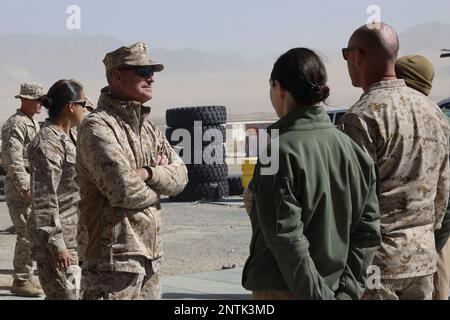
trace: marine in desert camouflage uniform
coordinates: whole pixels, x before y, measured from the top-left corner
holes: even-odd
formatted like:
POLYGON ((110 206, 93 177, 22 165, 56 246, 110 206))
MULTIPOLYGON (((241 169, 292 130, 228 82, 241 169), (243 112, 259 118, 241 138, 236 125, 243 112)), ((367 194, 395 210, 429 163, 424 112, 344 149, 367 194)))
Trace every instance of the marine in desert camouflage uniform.
POLYGON ((152 84, 154 80, 154 72, 163 71, 163 65, 155 62, 150 57, 147 45, 143 43, 137 43, 129 47, 122 47, 113 52, 107 54, 104 60, 109 87, 104 89, 99 99, 97 108, 83 121, 78 130, 77 151, 77 166, 81 195, 80 207, 81 213, 80 223, 86 227, 89 235, 86 260, 83 265, 82 289, 84 293, 84 299, 161 299, 161 294, 159 276, 160 266, 163 254, 160 195, 174 196, 182 191, 187 183, 187 169, 180 157, 174 152, 164 135, 155 124, 149 120, 150 108, 142 105, 152 98, 152 84))
MULTIPOLYGON (((450 241, 448 241, 450 234, 450 207, 448 206, 441 228, 435 231, 435 243, 438 254, 437 267, 437 271, 434 275, 434 287, 433 300, 448 300, 449 296, 450 278, 450 241)), ((396 62, 396 69, 397 77, 405 80, 407 86, 416 90, 429 97, 434 77, 434 66, 426 57, 419 55, 411 55, 398 58, 396 62)))
POLYGON ((355 103, 341 119, 339 127, 364 149, 379 166, 381 186, 380 204, 382 243, 375 255, 373 264, 379 267, 381 272, 381 283, 366 291, 363 299, 431 299, 433 291, 433 275, 436 271, 437 252, 435 246, 434 231, 440 228, 446 210, 449 193, 449 125, 445 116, 429 98, 405 85, 404 80, 397 80, 395 74, 395 62, 399 48, 397 35, 391 27, 383 23, 379 29, 371 29, 367 26, 363 26, 353 33, 347 48, 342 51, 347 61, 350 75, 354 86, 363 88, 364 92, 359 101, 355 103))
POLYGON ((43 293, 35 286, 31 280, 33 271, 33 262, 30 249, 30 243, 26 236, 27 220, 31 209, 30 207, 31 199, 29 166, 27 154, 27 148, 30 142, 39 130, 39 123, 33 117, 41 112, 41 103, 40 99, 44 94, 42 85, 32 83, 25 83, 21 85, 20 94, 15 97, 20 98, 22 102, 21 108, 11 117, 4 124, 2 130, 2 147, 3 165, 7 173, 5 180, 5 189, 6 199, 11 219, 17 233, 17 238, 15 247, 13 264, 14 268, 13 276, 14 280, 11 291, 15 295, 36 297, 43 293))
POLYGON ((78 266, 77 242, 78 204, 80 198, 75 166, 76 152, 75 141, 70 129, 79 124, 84 117, 86 100, 82 86, 73 80, 60 80, 51 87, 47 95, 42 98, 44 106, 49 109, 50 118, 46 120, 43 127, 30 144, 28 150, 31 172, 32 212, 29 221, 29 233, 37 263, 39 278, 45 293, 47 300, 74 300, 79 298, 79 287, 74 279, 69 279, 65 272, 70 265, 78 266))

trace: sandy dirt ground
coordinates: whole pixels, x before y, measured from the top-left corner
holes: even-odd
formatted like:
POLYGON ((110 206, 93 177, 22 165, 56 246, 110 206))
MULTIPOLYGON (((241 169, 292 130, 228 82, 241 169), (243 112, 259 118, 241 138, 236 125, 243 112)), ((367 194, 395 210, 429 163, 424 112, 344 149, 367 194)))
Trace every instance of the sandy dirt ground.
MULTIPOLYGON (((251 228, 250 221, 243 207, 242 198, 238 197, 232 197, 221 203, 171 203, 163 200, 163 222, 164 260, 162 268, 162 275, 179 275, 218 270, 235 266, 242 267, 248 255, 251 235, 251 228)), ((10 227, 12 226, 7 207, 5 202, 0 202, 0 286, 8 286, 12 281, 12 262, 15 240, 15 234, 11 233, 10 227)))

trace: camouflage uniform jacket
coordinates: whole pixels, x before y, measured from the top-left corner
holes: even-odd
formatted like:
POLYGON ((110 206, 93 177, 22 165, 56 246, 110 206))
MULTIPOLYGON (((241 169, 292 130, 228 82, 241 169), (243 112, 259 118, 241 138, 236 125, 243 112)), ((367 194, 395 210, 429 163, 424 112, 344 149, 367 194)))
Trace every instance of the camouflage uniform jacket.
POLYGON ((433 231, 440 228, 446 210, 449 193, 449 125, 445 116, 429 98, 405 85, 404 80, 380 81, 371 86, 358 102, 352 106, 341 119, 339 127, 364 149, 379 166, 381 186, 381 195, 380 202, 382 245, 375 255, 374 264, 381 268, 381 277, 388 279, 417 277, 435 273, 437 257, 433 231))
POLYGON ((7 184, 9 182, 13 184, 18 193, 26 191, 30 189, 30 183, 29 166, 27 152, 27 147, 39 130, 39 124, 36 120, 28 118, 21 110, 17 110, 17 112, 4 123, 2 130, 2 149, 3 165, 7 173, 6 180, 7 184))
POLYGON ((151 109, 136 102, 123 102, 110 98, 107 92, 103 92, 99 99, 97 109, 87 116, 78 128, 77 153, 77 170, 79 177, 81 196, 80 206, 81 214, 80 222, 86 224, 89 235, 86 264, 82 267, 102 271, 116 271, 145 273, 144 268, 136 257, 144 257, 152 261, 153 267, 157 273, 163 252, 162 248, 160 194, 174 196, 182 191, 187 183, 187 169, 181 158, 174 152, 162 132, 148 118, 151 109), (151 180, 147 185, 134 171, 145 166, 150 166, 153 173, 151 180), (167 155, 170 164, 166 166, 156 166, 155 161, 159 154, 167 155))
POLYGON ((28 154, 30 161, 32 201, 32 211, 30 224, 49 244, 57 253, 66 249, 77 249, 78 203, 80 199, 79 188, 76 179, 76 170, 75 166, 76 152, 75 142, 56 125, 47 119, 42 129, 31 142, 28 148, 28 154))

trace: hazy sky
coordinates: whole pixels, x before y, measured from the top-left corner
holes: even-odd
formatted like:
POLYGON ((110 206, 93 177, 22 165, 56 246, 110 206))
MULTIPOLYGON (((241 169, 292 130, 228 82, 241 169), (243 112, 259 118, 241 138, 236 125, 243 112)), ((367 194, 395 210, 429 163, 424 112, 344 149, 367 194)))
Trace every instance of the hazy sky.
POLYGON ((66 35, 70 33, 66 26, 66 21, 70 15, 65 12, 69 5, 78 5, 81 10, 81 32, 90 35, 100 35, 111 36, 130 43, 139 40, 148 41, 152 47, 171 49, 191 48, 212 53, 242 54, 249 57, 266 55, 296 46, 305 46, 321 49, 340 48, 345 46, 352 31, 357 27, 365 23, 371 14, 366 12, 369 5, 378 5, 381 10, 381 19, 391 24, 400 33, 412 26, 431 21, 447 22, 450 10, 450 0, 438 0, 421 1, 413 0, 374 0, 370 1, 362 0, 330 1, 322 0, 311 1, 277 0, 229 0, 225 1, 201 0, 131 0, 125 1, 85 0, 47 0, 33 1, 16 0, 1 2, 0 17, 0 34, 25 33, 32 33, 58 35, 66 35))

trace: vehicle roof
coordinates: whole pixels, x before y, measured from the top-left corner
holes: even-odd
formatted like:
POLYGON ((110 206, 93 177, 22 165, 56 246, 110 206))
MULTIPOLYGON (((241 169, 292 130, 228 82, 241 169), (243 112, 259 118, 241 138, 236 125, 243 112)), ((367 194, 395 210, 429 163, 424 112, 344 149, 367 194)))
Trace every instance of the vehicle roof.
POLYGON ((443 100, 441 100, 438 104, 438 105, 450 103, 450 97, 448 98, 447 98, 443 100))
POLYGON ((327 113, 332 112, 345 112, 350 108, 346 107, 334 107, 326 106, 325 109, 327 113))

